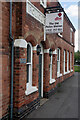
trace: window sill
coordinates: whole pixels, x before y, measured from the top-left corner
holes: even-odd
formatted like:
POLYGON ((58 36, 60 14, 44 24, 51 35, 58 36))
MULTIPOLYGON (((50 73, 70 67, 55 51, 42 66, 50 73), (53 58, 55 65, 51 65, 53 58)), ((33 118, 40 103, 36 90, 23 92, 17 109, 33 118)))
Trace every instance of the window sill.
POLYGON ((51 78, 49 83, 51 84, 55 82, 57 80, 53 79, 52 80, 51 78))
POLYGON ((73 69, 71 69, 71 72, 73 72, 73 69))
POLYGON ((69 71, 68 71, 63 74, 65 75, 69 73, 71 72, 69 71))
POLYGON ((62 74, 57 74, 57 78, 62 76, 62 74))
POLYGON ((38 91, 38 88, 36 86, 32 86, 29 84, 27 84, 26 87, 27 87, 25 93, 27 95, 28 95, 37 91, 38 91))

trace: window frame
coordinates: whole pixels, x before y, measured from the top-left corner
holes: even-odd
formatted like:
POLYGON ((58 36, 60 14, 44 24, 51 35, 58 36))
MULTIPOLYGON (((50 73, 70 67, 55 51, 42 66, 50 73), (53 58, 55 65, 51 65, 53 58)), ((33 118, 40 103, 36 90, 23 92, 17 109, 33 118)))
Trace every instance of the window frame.
POLYGON ((37 86, 32 86, 32 67, 33 63, 32 65, 33 55, 33 48, 31 43, 27 43, 27 46, 29 44, 31 48, 31 64, 30 62, 25 64, 27 65, 25 66, 30 65, 29 68, 30 66, 29 77, 30 78, 28 83, 26 80, 26 89, 25 93, 26 95, 30 95, 30 94, 35 92, 39 90, 38 89, 37 86))
POLYGON ((71 51, 70 58, 70 68, 72 71, 72 53, 71 51))
POLYGON ((67 73, 69 70, 69 51, 67 51, 67 73))
POLYGON ((57 48, 57 76, 61 75, 60 74, 60 48, 57 48), (59 51, 59 55, 58 54, 58 49, 59 51), (58 60, 58 55, 59 57, 59 58, 58 60))
POLYGON ((65 67, 66 55, 66 50, 64 50, 64 75, 65 73, 65 67))
MULTIPOLYGON (((28 44, 30 45, 31 51, 31 62, 28 62, 25 64, 29 65, 29 82, 26 83, 29 84, 32 86, 32 60, 33 54, 32 49, 33 51, 31 43, 28 43, 27 46, 28 46, 28 44)), ((27 55, 27 57, 28 57, 28 56, 27 55)), ((27 78, 28 78, 28 77, 27 76, 27 78)))
POLYGON ((73 30, 74 29, 70 28, 70 43, 72 43, 72 36, 73 30))
POLYGON ((52 78, 52 69, 53 63, 52 65, 53 59, 53 55, 51 55, 50 60, 50 81, 52 78))

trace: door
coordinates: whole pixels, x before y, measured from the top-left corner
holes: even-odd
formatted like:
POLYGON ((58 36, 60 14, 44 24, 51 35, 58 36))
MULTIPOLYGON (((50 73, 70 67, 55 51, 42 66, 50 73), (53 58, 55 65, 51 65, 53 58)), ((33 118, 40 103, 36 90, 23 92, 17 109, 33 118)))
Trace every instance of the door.
POLYGON ((42 54, 40 54, 39 57, 39 97, 43 97, 41 95, 42 90, 41 92, 42 88, 42 54))

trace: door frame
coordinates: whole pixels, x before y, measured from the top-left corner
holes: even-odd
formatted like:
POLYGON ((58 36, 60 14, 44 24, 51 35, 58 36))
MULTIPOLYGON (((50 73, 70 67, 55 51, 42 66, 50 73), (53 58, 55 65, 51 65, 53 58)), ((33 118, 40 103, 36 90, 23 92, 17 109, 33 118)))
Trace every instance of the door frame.
POLYGON ((42 72, 41 75, 42 73, 41 77, 42 75, 41 82, 41 97, 43 97, 43 70, 44 66, 43 68, 44 64, 44 55, 43 48, 42 44, 40 44, 41 50, 40 54, 42 54, 42 69, 41 67, 42 71, 41 69, 42 72))

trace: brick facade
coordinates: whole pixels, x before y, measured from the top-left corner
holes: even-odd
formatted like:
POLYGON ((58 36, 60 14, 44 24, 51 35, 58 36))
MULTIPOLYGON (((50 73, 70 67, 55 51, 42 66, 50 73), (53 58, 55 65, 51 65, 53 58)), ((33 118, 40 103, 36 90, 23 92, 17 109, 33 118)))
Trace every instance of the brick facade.
MULTIPOLYGON (((14 99, 13 98, 14 113, 15 119, 17 119, 25 115, 25 114, 29 114, 32 110, 39 106, 39 79, 39 56, 37 55, 36 46, 42 44, 43 48, 43 75, 43 97, 48 97, 55 92, 56 89, 58 84, 74 74, 74 34, 75 30, 73 30, 72 37, 72 42, 73 44, 70 43, 70 28, 74 29, 73 26, 66 16, 64 16, 64 21, 63 34, 62 32, 63 37, 61 37, 57 34, 51 34, 46 35, 46 41, 44 41, 44 28, 43 24, 42 24, 27 13, 26 12, 26 3, 16 2, 17 3, 13 3, 12 10, 12 32, 14 40, 14 42, 18 39, 23 40, 21 41, 25 40, 26 44, 26 48, 14 45, 14 83, 13 87, 14 99), (33 89, 36 86, 38 90, 28 95, 27 96, 25 92, 27 89, 26 85, 27 81, 27 43, 31 43, 32 47, 32 55, 33 53, 32 60, 32 85, 33 89), (60 48, 60 72, 61 76, 57 77, 57 54, 58 53, 53 53, 52 57, 53 61, 52 62, 52 78, 56 80, 51 85, 50 82, 50 59, 49 52, 47 52, 50 48, 54 51, 56 50, 57 52, 57 48, 60 48), (67 51, 69 51, 69 71, 71 72, 64 74, 64 50, 66 51, 65 68, 65 72, 67 72, 67 51), (70 62, 70 53, 72 53, 72 69, 71 71, 70 62), (21 63, 21 59, 25 58, 26 62, 26 63, 21 63)), ((10 92, 11 72, 11 64, 10 66, 11 61, 10 56, 11 58, 11 50, 9 38, 9 3, 5 2, 4 3, 0 3, 0 7, 2 4, 2 9, 0 9, 0 15, 2 11, 2 18, 1 17, 0 20, 0 25, 1 23, 1 19, 2 19, 2 28, 0 27, 0 31, 2 30, 2 35, 0 38, 2 37, 2 45, 0 40, 0 60, 2 67, 1 65, 0 69, 2 72, 0 79, 0 85, 2 85, 0 90, 1 95, 0 98, 0 118, 2 118, 6 119, 6 117, 9 113, 10 103, 10 92)), ((44 15, 44 9, 40 4, 39 2, 35 3, 32 4, 34 4, 44 15)), ((58 2, 53 3, 47 2, 47 7, 56 6, 57 6, 58 2)))

